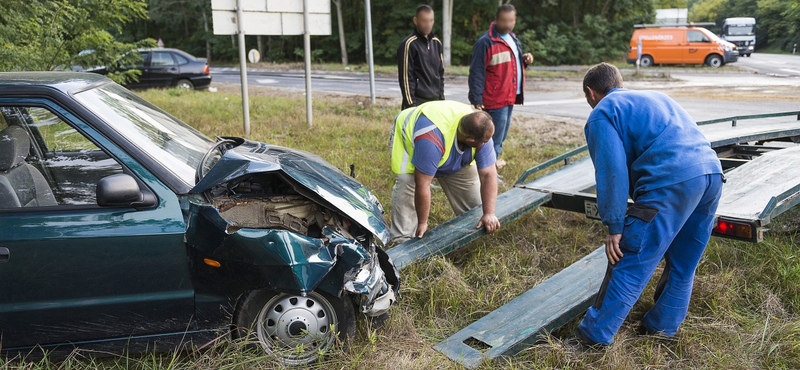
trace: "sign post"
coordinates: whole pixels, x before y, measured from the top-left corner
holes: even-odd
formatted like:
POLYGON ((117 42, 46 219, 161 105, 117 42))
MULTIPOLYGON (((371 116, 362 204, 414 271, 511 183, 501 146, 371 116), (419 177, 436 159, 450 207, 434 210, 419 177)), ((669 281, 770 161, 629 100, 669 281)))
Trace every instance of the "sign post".
POLYGON ((637 46, 637 62, 636 60, 637 73, 638 75, 639 71, 640 63, 642 55, 642 40, 640 35, 637 46))
POLYGON ((248 83, 247 79, 245 41, 244 22, 241 21, 243 17, 242 0, 236 0, 236 12, 237 20, 241 20, 237 24, 238 43, 240 62, 240 71, 242 95, 243 117, 243 130, 245 136, 249 136, 250 132, 249 102, 248 91, 248 83))

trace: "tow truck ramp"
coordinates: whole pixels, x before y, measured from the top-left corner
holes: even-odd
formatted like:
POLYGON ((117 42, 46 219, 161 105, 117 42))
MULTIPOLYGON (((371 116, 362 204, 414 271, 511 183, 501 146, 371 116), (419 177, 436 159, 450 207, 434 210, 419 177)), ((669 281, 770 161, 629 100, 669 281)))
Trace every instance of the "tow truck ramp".
MULTIPOLYGON (((732 117, 698 123, 720 158, 727 180, 724 185, 713 232, 715 236, 758 242, 762 241, 764 228, 776 216, 800 203, 800 111, 772 114, 732 117)), ((504 305, 439 343, 434 348, 460 364, 472 368, 500 356, 512 356, 584 312, 594 299, 604 276, 607 264, 603 246, 504 305)), ((505 224, 540 206, 584 213, 588 218, 598 219, 593 165, 586 153, 586 146, 582 146, 527 170, 509 191, 498 196, 496 212, 501 224, 505 224), (529 181, 530 177, 561 163, 562 167, 529 181)), ((486 233, 474 227, 481 216, 481 208, 477 207, 432 229, 421 239, 413 239, 388 250, 390 256, 401 269, 418 260, 449 253, 486 233)))

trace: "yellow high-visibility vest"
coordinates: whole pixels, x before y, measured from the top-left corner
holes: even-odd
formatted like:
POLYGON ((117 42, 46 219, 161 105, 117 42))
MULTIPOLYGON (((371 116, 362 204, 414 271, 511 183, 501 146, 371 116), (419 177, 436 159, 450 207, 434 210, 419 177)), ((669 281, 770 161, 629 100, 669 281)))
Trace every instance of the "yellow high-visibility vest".
MULTIPOLYGON (((443 155, 439 162, 438 167, 442 166, 448 159, 456 139, 457 132, 460 121, 463 116, 475 112, 470 105, 454 101, 431 101, 416 107, 412 107, 401 111, 395 119, 394 126, 390 139, 392 147, 391 152, 392 171, 396 174, 410 174, 414 173, 415 168, 411 162, 414 152, 414 138, 438 128, 443 135, 445 148, 443 155), (415 131, 416 121, 422 113, 435 125, 415 131)), ((476 149, 472 147, 472 157, 474 162, 476 149)))

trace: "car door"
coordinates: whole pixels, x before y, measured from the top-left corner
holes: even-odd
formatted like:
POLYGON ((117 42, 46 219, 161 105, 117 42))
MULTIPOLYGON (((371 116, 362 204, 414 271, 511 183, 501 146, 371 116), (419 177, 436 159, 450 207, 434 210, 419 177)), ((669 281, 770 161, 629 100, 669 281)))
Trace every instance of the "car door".
POLYGON ((709 47, 712 43, 710 39, 702 32, 697 30, 687 30, 687 40, 688 48, 685 49, 685 54, 684 63, 700 64, 704 63, 709 47))
POLYGON ((121 150, 79 119, 49 100, 30 98, 0 100, 0 210, 0 345, 6 350, 39 344, 44 346, 67 342, 77 342, 187 331, 194 309, 194 295, 184 241, 185 224, 176 195, 121 150), (99 207, 96 202, 96 184, 100 178, 124 172, 134 177, 142 190, 157 198, 152 206, 140 209, 129 207, 99 207), (8 198, 14 196, 26 206, 8 206, 8 198), (10 179, 7 175, 21 168, 26 176, 10 179))
POLYGON ((171 53, 167 51, 153 51, 151 54, 151 62, 148 71, 150 82, 150 86, 155 87, 165 87, 172 86, 180 73, 179 68, 171 53))
POLYGON ((140 60, 136 66, 130 67, 137 69, 142 73, 138 77, 138 81, 132 81, 127 83, 125 87, 132 88, 142 88, 149 87, 152 82, 152 78, 150 75, 149 71, 150 55, 151 53, 147 51, 139 51, 140 60))

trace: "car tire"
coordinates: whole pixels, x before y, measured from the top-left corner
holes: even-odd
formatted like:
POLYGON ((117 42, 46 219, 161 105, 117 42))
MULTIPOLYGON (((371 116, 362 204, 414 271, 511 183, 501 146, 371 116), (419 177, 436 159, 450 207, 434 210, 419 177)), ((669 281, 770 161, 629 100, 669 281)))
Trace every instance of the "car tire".
POLYGON ((235 328, 232 333, 234 338, 243 341, 247 346, 260 349, 277 361, 290 366, 309 364, 318 360, 320 355, 332 349, 337 343, 341 343, 346 351, 349 342, 355 335, 355 316, 352 301, 346 297, 342 299, 320 292, 312 292, 304 296, 295 295, 265 290, 257 290, 244 295, 234 314, 234 322, 235 328))
POLYGON ((751 53, 749 53, 745 55, 748 57, 751 57, 751 53))
POLYGON ((644 68, 647 68, 653 66, 654 62, 653 57, 649 55, 643 55, 640 60, 640 66, 644 68))
POLYGON ((711 54, 713 55, 708 56, 706 60, 706 64, 711 67, 713 68, 717 68, 721 67, 724 63, 722 57, 716 54, 711 54))
POLYGON ((176 82, 175 87, 181 89, 189 90, 193 90, 194 89, 194 85, 193 84, 190 80, 186 79, 181 79, 176 82))

